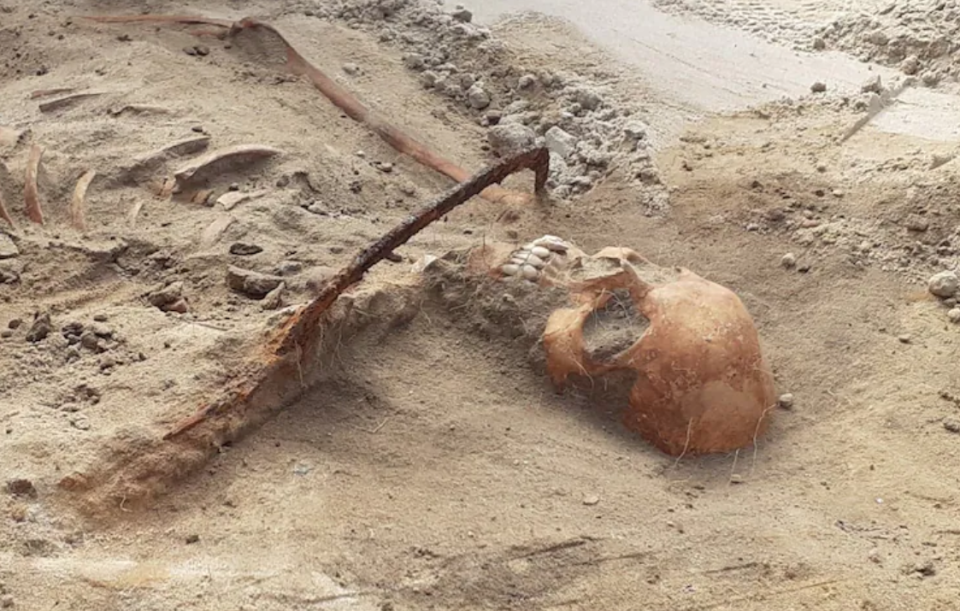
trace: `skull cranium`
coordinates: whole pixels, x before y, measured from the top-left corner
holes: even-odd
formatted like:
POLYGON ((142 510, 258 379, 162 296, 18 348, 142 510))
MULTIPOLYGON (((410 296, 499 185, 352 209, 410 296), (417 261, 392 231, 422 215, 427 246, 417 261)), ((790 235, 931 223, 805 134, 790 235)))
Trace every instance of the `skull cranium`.
POLYGON ((734 292, 683 268, 671 269, 656 266, 631 249, 610 247, 590 256, 569 243, 554 236, 544 236, 519 249, 491 243, 473 251, 467 268, 502 279, 564 288, 569 295, 569 305, 551 312, 542 337, 548 373, 556 387, 563 387, 571 376, 596 377, 622 370, 636 373, 623 419, 624 424, 664 452, 674 456, 731 451, 752 445, 768 426, 770 409, 776 403, 773 377, 762 355, 758 332, 745 306, 734 292), (623 338, 612 352, 592 349, 590 321, 614 303, 631 307, 640 323, 624 343, 623 338))

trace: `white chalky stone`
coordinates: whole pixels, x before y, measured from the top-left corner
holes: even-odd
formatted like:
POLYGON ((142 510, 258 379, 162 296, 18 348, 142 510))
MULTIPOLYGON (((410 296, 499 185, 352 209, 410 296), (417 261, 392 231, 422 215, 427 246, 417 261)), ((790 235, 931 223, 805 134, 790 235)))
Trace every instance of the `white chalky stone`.
POLYGON ((510 263, 511 264, 506 264, 501 267, 501 270, 504 275, 511 276, 515 276, 519 271, 519 265, 510 263))
POLYGON ((531 281, 535 281, 539 275, 539 271, 534 267, 530 265, 524 265, 522 269, 522 273, 524 278, 531 281))

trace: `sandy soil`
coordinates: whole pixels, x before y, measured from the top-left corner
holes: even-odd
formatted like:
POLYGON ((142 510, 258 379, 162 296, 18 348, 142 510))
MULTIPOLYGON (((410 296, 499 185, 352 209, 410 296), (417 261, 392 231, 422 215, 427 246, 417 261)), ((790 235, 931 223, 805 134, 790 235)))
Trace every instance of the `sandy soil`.
MULTIPOLYGON (((407 2, 349 2, 346 7, 394 7, 376 18, 323 3, 208 3, 203 14, 233 19, 250 14, 272 21, 307 57, 389 119, 470 170, 496 161, 486 138, 490 114, 525 98, 537 134, 554 122, 598 142, 628 119, 648 124, 650 148, 615 154, 602 164, 569 163, 579 182, 555 174, 550 200, 503 218, 503 209, 478 198, 428 229, 367 277, 356 332, 344 339, 319 383, 281 414, 182 478, 158 463, 155 477, 79 492, 62 484, 106 478, 149 455, 171 423, 193 411, 290 307, 309 300, 316 283, 451 182, 400 155, 277 64, 275 54, 254 44, 197 38, 180 26, 92 25, 78 15, 126 11, 115 3, 79 2, 43 8, 10 0, 0 4, 0 191, 19 228, 0 232, 0 426, 0 607, 16 609, 258 609, 684 609, 960 609, 958 460, 960 422, 959 327, 925 287, 930 275, 960 265, 957 139, 869 123, 847 140, 840 139, 866 112, 860 88, 732 102, 722 115, 710 104, 739 97, 722 91, 699 107, 660 87, 616 48, 603 48, 568 24, 538 15, 499 21, 477 9, 491 33, 442 41, 459 71, 480 73, 493 101, 488 109, 471 108, 466 94, 424 87, 423 73, 409 68, 410 45, 437 46, 429 25, 416 29, 407 2), (543 312, 515 311, 496 286, 466 299, 455 287, 422 289, 410 266, 422 256, 496 240, 519 244, 549 232, 592 251, 611 244, 632 247, 662 265, 684 265, 736 291, 754 316, 781 392, 794 395, 756 447, 721 457, 672 459, 623 430, 615 416, 625 397, 587 387, 557 394, 543 375, 534 342, 543 312), (155 184, 199 151, 149 158, 151 152, 207 135, 206 149, 257 142, 283 152, 260 164, 222 170, 210 178, 211 202, 232 191, 251 195, 235 207, 156 197, 155 184), (604 93, 600 110, 584 112, 546 84, 522 91, 516 79, 527 74, 556 75, 604 93), (226 286, 229 265, 283 277, 286 289, 272 305, 226 286), (23 178, 33 142, 44 147, 40 184, 47 222, 33 225, 23 212, 23 178), (66 208, 76 181, 89 168, 98 172, 88 191, 87 232, 71 228, 66 208), (72 94, 30 95, 60 87, 97 94, 52 108, 40 105, 72 94), (46 338, 28 341, 37 314, 52 321, 46 338), (165 291, 184 297, 185 309, 155 297, 165 291)), ((155 1, 142 10, 182 13, 182 7, 155 1)), ((529 191, 530 177, 518 174, 507 184, 529 191)), ((949 90, 932 97, 955 109, 949 90)), ((905 102, 889 110, 911 118, 905 102)))

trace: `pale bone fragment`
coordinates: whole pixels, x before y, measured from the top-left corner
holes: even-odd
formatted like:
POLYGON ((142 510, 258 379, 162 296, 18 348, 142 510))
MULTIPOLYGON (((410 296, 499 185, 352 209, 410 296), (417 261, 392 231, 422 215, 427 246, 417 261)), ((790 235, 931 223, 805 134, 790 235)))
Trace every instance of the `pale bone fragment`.
POLYGON ((32 222, 43 225, 44 219, 38 189, 37 181, 43 150, 38 144, 33 144, 30 153, 26 170, 25 184, 24 188, 25 208, 28 217, 32 222))

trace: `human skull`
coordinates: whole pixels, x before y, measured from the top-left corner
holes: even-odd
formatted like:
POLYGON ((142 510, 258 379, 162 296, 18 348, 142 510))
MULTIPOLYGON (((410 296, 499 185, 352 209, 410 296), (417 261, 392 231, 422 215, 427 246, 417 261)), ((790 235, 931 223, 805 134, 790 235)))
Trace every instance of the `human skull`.
POLYGON ((550 313, 542 338, 549 376, 558 388, 564 387, 571 376, 595 377, 626 369, 636 374, 622 422, 668 455, 679 456, 733 451, 751 445, 765 432, 775 400, 774 380, 761 353, 760 340, 752 318, 736 293, 683 268, 667 269, 655 265, 631 249, 608 247, 591 256, 556 236, 544 236, 518 249, 503 244, 488 244, 472 250, 466 267, 502 280, 565 288, 571 303, 550 313), (613 305, 632 311, 636 322, 625 341, 622 333, 612 350, 596 346, 596 319, 613 305))

